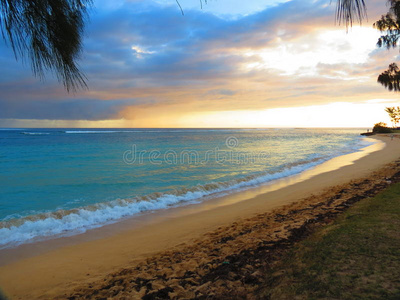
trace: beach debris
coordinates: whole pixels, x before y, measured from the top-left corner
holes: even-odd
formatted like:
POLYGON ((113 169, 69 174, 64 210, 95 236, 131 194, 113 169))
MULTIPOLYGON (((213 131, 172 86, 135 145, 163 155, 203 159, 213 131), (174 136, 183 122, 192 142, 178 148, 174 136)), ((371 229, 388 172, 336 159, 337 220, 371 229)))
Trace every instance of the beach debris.
POLYGON ((73 300, 82 299, 142 299, 146 300, 165 299, 252 299, 253 292, 267 279, 264 275, 266 270, 280 259, 284 253, 296 243, 312 233, 317 228, 330 223, 341 213, 358 201, 375 195, 392 183, 400 182, 400 160, 366 178, 353 181, 345 185, 333 187, 319 195, 315 195, 271 212, 260 214, 225 227, 221 227, 190 244, 183 245, 174 250, 165 251, 136 264, 109 275, 104 279, 76 289, 71 295, 57 298, 73 300))

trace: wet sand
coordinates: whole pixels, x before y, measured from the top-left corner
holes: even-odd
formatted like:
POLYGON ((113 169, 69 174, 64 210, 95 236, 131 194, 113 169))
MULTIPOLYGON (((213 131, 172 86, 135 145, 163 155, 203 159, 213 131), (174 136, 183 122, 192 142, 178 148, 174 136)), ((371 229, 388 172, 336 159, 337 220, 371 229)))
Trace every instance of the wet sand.
MULTIPOLYGON (((242 251, 262 242, 271 243, 293 236, 293 228, 302 228, 304 223, 325 211, 338 207, 348 200, 341 186, 345 185, 350 198, 357 192, 371 194, 371 187, 384 187, 388 177, 392 176, 395 169, 394 165, 378 170, 385 165, 398 159, 400 155, 400 139, 396 138, 392 141, 387 137, 383 136, 378 139, 387 143, 384 148, 382 142, 368 148, 369 154, 360 158, 360 153, 339 157, 300 175, 249 191, 230 195, 198 205, 172 209, 136 218, 77 237, 48 241, 0 252, 0 285, 12 299, 58 298, 66 295, 75 294, 75 298, 83 297, 94 298, 104 293, 104 297, 124 298, 130 299, 150 295, 155 292, 166 293, 170 296, 192 298, 195 294, 195 289, 209 282, 215 282, 222 278, 207 276, 219 268, 221 264, 230 265, 230 261, 224 261, 228 256, 242 251), (287 218, 277 223, 277 215, 285 216, 291 211, 301 211, 291 224, 287 218), (185 282, 181 282, 187 270, 197 275, 191 279, 193 288, 186 287, 185 282), (251 233, 258 232, 260 228, 267 228, 262 236, 251 233), (109 278, 120 278, 119 285, 109 278), (335 198, 329 203, 325 203, 328 198, 335 198), (224 245, 224 247, 215 247, 215 243, 224 245), (252 231, 248 228, 259 228, 252 231), (124 295, 128 292, 137 293, 124 295)), ((203 287, 206 294, 221 292, 217 290, 213 291, 203 287)), ((190 279, 190 274, 186 274, 186 282, 190 279)))

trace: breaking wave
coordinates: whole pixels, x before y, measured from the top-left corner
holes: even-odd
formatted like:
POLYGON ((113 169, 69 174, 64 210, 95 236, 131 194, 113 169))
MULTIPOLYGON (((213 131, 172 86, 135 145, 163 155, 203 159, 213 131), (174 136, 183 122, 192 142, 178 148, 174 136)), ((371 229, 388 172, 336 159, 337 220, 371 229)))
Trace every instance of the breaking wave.
MULTIPOLYGON (((199 130, 193 129, 194 130, 188 129, 175 129, 165 130, 167 129, 161 130, 151 130, 147 129, 145 130, 71 130, 63 131, 64 133, 69 134, 93 134, 114 133, 173 133, 180 132, 184 133, 191 132, 201 132, 216 131, 220 132, 231 131, 239 131, 236 129, 237 130, 231 129, 197 129, 199 130)), ((240 129, 240 131, 252 130, 254 129, 240 129)))
POLYGON ((51 133, 45 132, 21 132, 21 134, 28 135, 48 135, 51 133))
POLYGON ((229 181, 211 183, 164 193, 154 193, 149 195, 127 199, 119 199, 112 201, 69 210, 60 210, 53 212, 39 214, 26 217, 13 219, 0 222, 0 249, 16 246, 20 244, 36 241, 55 236, 65 236, 82 233, 89 229, 95 228, 112 223, 124 218, 136 215, 142 212, 166 209, 173 206, 178 206, 198 202, 207 196, 211 196, 243 189, 254 186, 274 180, 297 174, 327 160, 327 158, 316 158, 302 163, 296 163, 289 165, 284 169, 274 173, 267 173, 245 177, 229 181))
POLYGON ((14 247, 18 245, 61 236, 68 236, 85 232, 89 229, 100 227, 106 224, 114 223, 124 218, 130 217, 142 213, 199 202, 223 194, 234 192, 282 178, 298 174, 339 155, 354 152, 373 143, 361 139, 359 142, 332 155, 324 156, 316 154, 309 156, 307 160, 294 162, 283 166, 279 170, 272 171, 221 182, 213 182, 188 188, 184 188, 163 193, 153 193, 148 195, 110 201, 68 210, 60 210, 23 217, 9 216, 0 221, 0 249, 14 247))

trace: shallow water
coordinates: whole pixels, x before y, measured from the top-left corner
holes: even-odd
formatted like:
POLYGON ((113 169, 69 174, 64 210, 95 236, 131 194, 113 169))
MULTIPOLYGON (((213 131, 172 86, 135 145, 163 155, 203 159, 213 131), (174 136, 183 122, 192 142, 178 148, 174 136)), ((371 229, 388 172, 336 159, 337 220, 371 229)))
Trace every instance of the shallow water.
POLYGON ((201 201, 206 197, 223 192, 229 192, 299 173, 336 156, 356 151, 369 144, 359 137, 360 129, 109 129, 23 129, 19 130, 0 130, 0 189, 0 248, 9 247, 43 237, 74 234, 149 210, 154 210, 201 201))

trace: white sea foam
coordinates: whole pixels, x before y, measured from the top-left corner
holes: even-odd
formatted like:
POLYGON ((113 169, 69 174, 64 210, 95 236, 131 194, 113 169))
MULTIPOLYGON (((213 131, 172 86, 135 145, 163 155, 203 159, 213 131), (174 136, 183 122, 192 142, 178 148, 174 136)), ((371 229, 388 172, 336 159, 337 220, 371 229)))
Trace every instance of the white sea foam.
POLYGON ((21 134, 28 135, 48 135, 51 133, 47 132, 21 132, 21 134))
POLYGON ((70 134, 82 134, 99 133, 112 133, 127 132, 125 131, 110 131, 105 130, 101 131, 64 131, 65 133, 70 134))
POLYGON ((230 131, 239 131, 254 130, 252 129, 242 129, 238 130, 230 129, 201 129, 197 130, 193 129, 176 129, 166 130, 168 129, 162 130, 151 130, 145 129, 147 130, 70 130, 64 131, 64 133, 69 134, 88 134, 117 133, 169 133, 184 132, 182 133, 189 132, 202 132, 217 131, 221 132, 230 131))
POLYGON ((186 205, 195 202, 203 200, 207 196, 212 197, 221 193, 229 193, 235 191, 244 189, 274 180, 298 174, 336 156, 356 151, 373 143, 364 140, 359 140, 359 142, 348 148, 344 149, 340 153, 327 157, 323 157, 316 155, 310 156, 307 161, 293 163, 285 166, 281 169, 273 173, 267 173, 245 177, 229 181, 211 183, 164 194, 156 193, 150 195, 128 199, 121 199, 86 207, 69 210, 61 210, 51 213, 35 215, 23 218, 13 219, 5 218, 0 224, 0 249, 5 248, 13 247, 20 244, 27 243, 56 236, 64 236, 82 233, 89 229, 98 227, 115 222, 123 218, 133 216, 143 212, 164 209, 174 206, 186 205))
POLYGON ((53 236, 60 236, 82 233, 89 229, 99 227, 103 225, 115 222, 125 217, 133 216, 141 212, 164 209, 174 206, 188 204, 197 201, 206 196, 240 190, 278 179, 286 177, 300 173, 305 170, 313 167, 327 160, 329 158, 315 158, 307 162, 294 164, 280 171, 273 173, 266 173, 259 176, 250 176, 226 182, 221 182, 211 183, 171 193, 149 195, 132 199, 117 200, 88 207, 66 211, 63 210, 52 213, 43 214, 15 220, 0 222, 0 249, 11 247, 24 243, 28 243, 34 241, 53 236))

